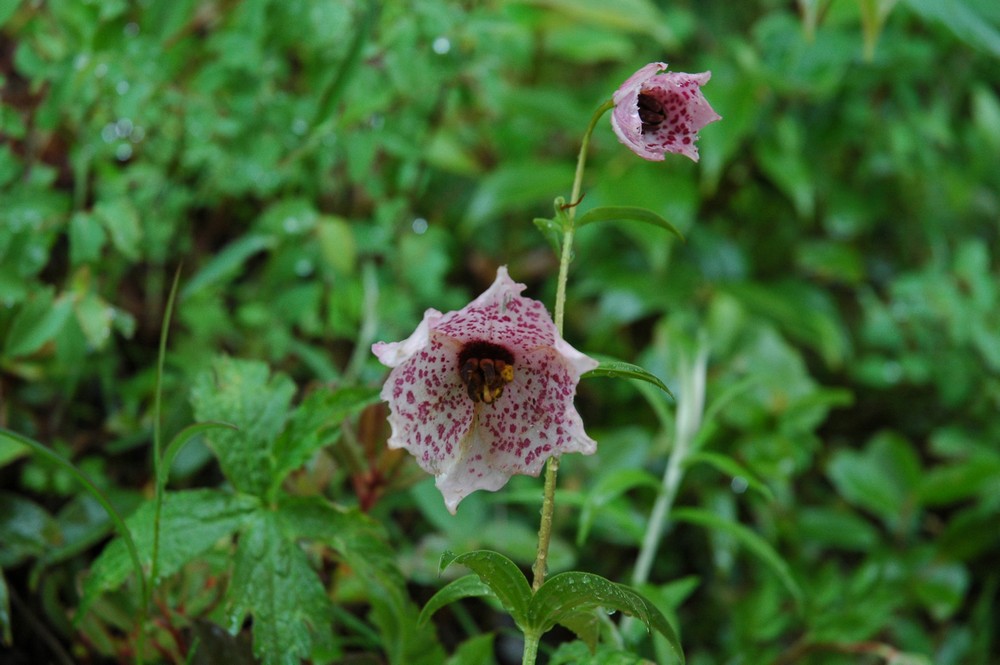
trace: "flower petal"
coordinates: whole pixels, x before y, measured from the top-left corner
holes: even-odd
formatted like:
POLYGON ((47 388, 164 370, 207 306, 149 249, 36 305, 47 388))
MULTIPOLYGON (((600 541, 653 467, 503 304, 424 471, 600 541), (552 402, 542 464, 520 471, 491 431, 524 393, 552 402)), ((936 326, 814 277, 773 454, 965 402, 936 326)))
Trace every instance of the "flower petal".
POLYGON ((587 436, 572 400, 581 374, 599 365, 561 339, 543 303, 519 295, 526 287, 513 281, 502 266, 493 285, 464 309, 444 314, 429 309, 415 332, 404 342, 375 344, 372 349, 382 362, 393 368, 381 394, 390 406, 390 447, 408 449, 422 468, 437 477, 436 482, 451 513, 465 496, 478 489, 497 490, 514 474, 538 475, 546 459, 567 452, 594 453, 597 444, 587 436), (489 403, 472 399, 458 368, 472 352, 490 352, 500 352, 513 366, 513 374, 489 403))
POLYGON ((699 157, 695 142, 703 126, 722 118, 710 106, 700 89, 711 77, 711 72, 692 74, 676 72, 658 73, 666 68, 665 63, 649 63, 627 79, 613 96, 615 105, 611 119, 612 127, 619 140, 637 154, 647 160, 662 161, 667 152, 684 155, 697 162, 699 157), (644 117, 640 113, 640 95, 642 99, 644 117))

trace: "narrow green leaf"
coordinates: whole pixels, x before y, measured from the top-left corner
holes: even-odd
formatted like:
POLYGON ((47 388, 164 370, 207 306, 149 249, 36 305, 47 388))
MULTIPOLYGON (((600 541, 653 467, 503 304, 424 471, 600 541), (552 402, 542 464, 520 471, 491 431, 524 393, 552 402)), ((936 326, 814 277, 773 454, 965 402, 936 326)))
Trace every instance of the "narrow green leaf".
MULTIPOLYGON (((129 527, 104 493, 90 478, 69 461, 37 441, 4 428, 0 428, 0 438, 8 438, 30 448, 33 452, 66 469, 101 505, 112 521, 127 552, 133 571, 137 576, 141 610, 137 620, 137 625, 142 626, 145 620, 145 608, 148 602, 148 588, 134 538, 129 527)), ((82 609, 77 616, 82 616, 82 609)))
POLYGON ((576 221, 577 228, 584 226, 591 223, 609 221, 638 221, 667 230, 683 241, 684 237, 678 229, 661 216, 645 208, 632 206, 603 206, 589 210, 581 215, 576 221))
POLYGON ((602 475, 587 494, 581 512, 576 540, 578 545, 582 545, 585 541, 597 511, 630 490, 641 487, 645 487, 655 491, 659 489, 661 482, 649 472, 638 469, 624 468, 602 475))
POLYGON ((541 586, 530 601, 527 628, 540 634, 548 631, 557 623, 574 622, 573 616, 589 609, 617 610, 639 619, 651 630, 655 629, 666 638, 676 657, 683 663, 683 652, 677 635, 664 615, 646 598, 631 588, 610 581, 598 575, 580 572, 566 572, 553 576, 541 586))
POLYGON ((427 601, 418 618, 418 623, 422 625, 426 623, 433 614, 441 608, 458 600, 469 597, 481 597, 485 596, 496 597, 491 588, 487 585, 475 573, 457 579, 442 588, 427 601))
POLYGON ((688 456, 685 460, 685 465, 689 467, 701 463, 705 463, 733 479, 741 478, 748 484, 745 486, 756 491, 769 500, 775 499, 770 488, 742 465, 731 457, 722 454, 710 452, 696 452, 688 456))
POLYGON ((601 363, 597 368, 583 374, 582 378, 597 377, 607 377, 636 379, 652 384, 669 395, 673 399, 673 394, 665 384, 657 377, 643 368, 633 364, 615 360, 603 356, 591 355, 601 363))
POLYGON ((29 454, 30 449, 13 440, 0 436, 0 468, 1 468, 29 454))
POLYGON ((906 4, 914 11, 926 19, 938 22, 949 30, 958 38, 979 51, 991 54, 995 57, 1000 57, 1000 31, 987 19, 966 2, 955 0, 944 2, 940 0, 905 0, 906 4))
POLYGON ((455 556, 452 552, 446 552, 442 555, 440 568, 441 572, 452 564, 460 564, 472 570, 493 592, 504 607, 519 626, 525 626, 528 619, 528 609, 531 598, 531 589, 525 576, 513 561, 495 551, 479 550, 455 556))
POLYGON ((775 573, 795 602, 797 610, 801 611, 803 603, 803 592, 791 573, 791 568, 771 545, 760 536, 744 525, 723 518, 716 514, 702 509, 686 508, 679 508, 671 511, 671 517, 676 520, 715 529, 727 533, 735 538, 764 563, 775 573))
POLYGON ((275 243, 274 238, 268 235, 258 234, 248 234, 229 244, 199 270, 187 284, 182 291, 181 295, 182 299, 187 299, 204 289, 215 284, 229 279, 239 274, 245 262, 251 257, 261 251, 271 248, 275 243))

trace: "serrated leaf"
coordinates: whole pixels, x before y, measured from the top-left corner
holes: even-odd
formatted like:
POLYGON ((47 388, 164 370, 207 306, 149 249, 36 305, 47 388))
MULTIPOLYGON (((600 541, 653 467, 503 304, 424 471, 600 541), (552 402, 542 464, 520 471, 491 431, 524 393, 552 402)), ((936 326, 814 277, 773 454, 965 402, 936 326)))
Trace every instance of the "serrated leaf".
MULTIPOLYGON (((158 566, 159 574, 164 577, 174 574, 184 565, 206 552, 224 538, 233 534, 258 504, 252 497, 208 489, 200 489, 165 493, 161 512, 158 566)), ((120 538, 116 538, 106 547, 95 561, 85 582, 80 614, 102 593, 119 587, 134 570, 128 551, 120 538)), ((153 500, 143 505, 125 521, 131 532, 143 567, 151 569, 155 507, 153 500)))
POLYGON ((605 644, 599 644, 592 650, 584 643, 580 641, 562 643, 549 660, 550 665, 649 665, 651 661, 640 655, 624 651, 619 648, 605 644))
POLYGON ((239 431, 216 429, 205 432, 206 441, 215 454, 226 477, 238 490, 262 497, 270 487, 274 471, 273 451, 276 439, 284 428, 291 400, 295 391, 295 384, 284 374, 270 375, 270 370, 265 363, 220 357, 213 362, 210 370, 197 377, 190 396, 197 420, 228 422, 238 427, 239 431))
POLYGON ((637 221, 664 229, 677 236, 681 241, 685 240, 681 232, 663 217, 646 208, 631 206, 603 206, 589 210, 576 219, 576 228, 584 226, 591 223, 609 221, 637 221))
POLYGON ((229 626, 236 632, 248 614, 252 615, 253 651, 267 665, 297 665, 310 656, 314 648, 330 648, 334 643, 332 628, 332 608, 323 585, 299 545, 282 533, 280 517, 274 511, 259 511, 242 532, 235 556, 230 595, 229 626))
POLYGON ((335 442, 339 437, 341 424, 345 418, 357 413, 379 399, 379 388, 349 387, 336 390, 323 389, 312 392, 295 410, 288 425, 274 444, 274 469, 271 479, 272 490, 283 482, 288 473, 302 466, 317 449, 335 442))
POLYGON ((303 538, 326 543, 333 547, 352 573, 360 577, 372 607, 371 618, 379 630, 381 645, 390 662, 412 663, 416 665, 437 665, 444 660, 444 653, 437 640, 433 626, 420 626, 417 621, 418 609, 409 598, 404 577, 396 564, 396 553, 390 548, 378 523, 357 510, 343 510, 318 497, 283 497, 278 510, 286 533, 297 539, 303 538))
POLYGON ((649 488, 655 491, 659 489, 661 481, 645 470, 625 468, 616 470, 601 476, 587 494, 581 512, 576 540, 578 545, 582 545, 585 541, 594 520, 596 511, 630 490, 641 487, 649 488))
POLYGON ((795 601, 797 609, 801 611, 803 603, 803 593, 792 575, 791 568, 771 545, 757 534, 742 524, 728 520, 706 510, 690 508, 676 508, 671 513, 672 519, 719 530, 734 537, 773 571, 795 601))
POLYGON ((499 553, 487 550, 479 550, 455 556, 452 552, 446 552, 442 555, 440 567, 441 571, 454 564, 462 565, 473 571, 493 592, 502 605, 520 627, 524 627, 528 618, 528 607, 532 597, 531 589, 525 576, 513 561, 499 553))
POLYGON ((676 657, 683 662, 683 653, 678 637, 664 615, 646 598, 629 587, 612 582, 598 575, 580 572, 567 572, 554 575, 540 587, 530 601, 527 629, 543 634, 554 626, 587 609, 616 610, 637 618, 651 630, 655 629, 666 638, 676 657))
POLYGON ((629 363, 608 358, 603 356, 591 355, 601 363, 598 367, 583 374, 581 378, 602 377, 637 379, 651 384, 668 394, 672 399, 674 396, 668 387, 656 376, 639 366, 629 363))
POLYGON ((685 465, 689 467, 701 463, 707 464, 722 473, 734 479, 741 478, 748 484, 745 486, 756 491, 769 500, 773 500, 774 496, 769 487, 733 458, 722 454, 710 452, 697 452, 689 455, 685 460, 685 465))
POLYGON ((53 288, 49 287, 37 291, 20 309, 11 324, 4 343, 4 357, 11 358, 30 355, 54 338, 62 328, 72 311, 72 304, 66 296, 55 297, 53 288))
POLYGON ((436 611, 449 604, 467 597, 481 597, 485 596, 496 597, 491 588, 487 585, 475 574, 470 574, 453 581, 434 594, 423 607, 418 618, 418 623, 424 625, 436 611))

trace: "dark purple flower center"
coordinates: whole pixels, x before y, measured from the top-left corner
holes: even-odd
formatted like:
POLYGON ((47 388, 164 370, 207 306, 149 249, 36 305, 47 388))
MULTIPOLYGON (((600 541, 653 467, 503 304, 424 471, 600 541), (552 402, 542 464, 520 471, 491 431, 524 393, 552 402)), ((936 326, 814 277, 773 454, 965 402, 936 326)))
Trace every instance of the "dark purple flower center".
POLYGON ((459 374, 469 397, 474 402, 492 403, 502 395, 504 387, 514 379, 514 355, 503 346, 483 341, 467 342, 459 354, 459 374))
POLYGON ((666 118, 666 112, 660 101, 648 93, 640 92, 638 96, 638 113, 642 126, 642 133, 644 134, 656 131, 666 118))

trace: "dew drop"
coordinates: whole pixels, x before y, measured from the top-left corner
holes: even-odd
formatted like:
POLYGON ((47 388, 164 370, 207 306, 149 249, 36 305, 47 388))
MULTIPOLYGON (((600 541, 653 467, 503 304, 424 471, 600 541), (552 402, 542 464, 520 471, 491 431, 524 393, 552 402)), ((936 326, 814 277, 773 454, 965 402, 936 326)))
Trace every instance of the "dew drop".
POLYGON ((418 235, 423 235, 427 230, 429 226, 428 222, 425 218, 419 217, 414 219, 411 226, 414 233, 418 235))
POLYGON ((115 123, 108 123, 102 128, 101 132, 101 136, 102 140, 106 143, 110 143, 115 140, 116 136, 116 127, 115 123))
POLYGON ((124 138, 130 136, 134 127, 132 121, 128 118, 121 118, 115 123, 114 128, 115 134, 120 138, 124 138))
POLYGON ((133 149, 131 145, 127 143, 122 143, 116 147, 115 151, 115 155, 118 160, 124 162, 131 158, 133 153, 133 149))
POLYGON ((308 122, 301 118, 295 118, 292 123, 292 127, 291 128, 293 133, 300 136, 305 134, 308 129, 308 122))
POLYGON ((733 492, 737 494, 741 494, 745 493, 748 488, 749 484, 747 479, 741 476, 737 476, 732 478, 731 483, 731 488, 733 492))
POLYGON ((451 48, 451 44, 448 38, 443 36, 439 36, 432 42, 432 50, 439 55, 444 55, 450 52, 451 48))
POLYGON ((302 277, 306 277, 312 274, 314 270, 314 266, 312 261, 303 257, 297 261, 294 266, 294 270, 297 276, 302 277))
POLYGON ((115 88, 116 92, 120 95, 125 95, 129 91, 130 87, 129 82, 125 80, 121 80, 116 84, 115 88))

